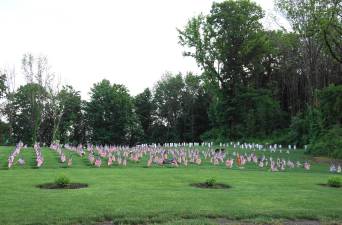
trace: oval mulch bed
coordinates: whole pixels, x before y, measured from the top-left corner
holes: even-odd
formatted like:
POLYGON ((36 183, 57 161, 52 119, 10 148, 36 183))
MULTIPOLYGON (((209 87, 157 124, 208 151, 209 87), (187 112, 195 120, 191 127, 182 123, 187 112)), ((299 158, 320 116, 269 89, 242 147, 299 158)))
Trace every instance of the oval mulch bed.
POLYGON ((212 189, 227 189, 231 188, 231 186, 226 184, 221 183, 217 183, 213 185, 209 185, 206 183, 192 183, 194 184, 190 184, 190 186, 197 187, 197 188, 212 189))
POLYGON ((334 189, 338 188, 342 188, 342 186, 338 187, 339 186, 333 186, 326 184, 318 184, 318 185, 329 188, 336 188, 334 189))
POLYGON ((80 183, 72 183, 65 185, 62 186, 54 183, 47 183, 43 184, 37 185, 38 188, 45 189, 77 189, 84 188, 88 187, 88 184, 80 183))

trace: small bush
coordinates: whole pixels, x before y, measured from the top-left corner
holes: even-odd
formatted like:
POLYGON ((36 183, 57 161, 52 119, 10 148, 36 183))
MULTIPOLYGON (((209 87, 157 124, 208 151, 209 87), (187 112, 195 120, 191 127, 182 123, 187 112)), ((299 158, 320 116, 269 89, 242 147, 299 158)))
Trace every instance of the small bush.
POLYGON ((62 187, 66 186, 70 183, 70 179, 64 174, 62 174, 58 176, 55 180, 55 184, 62 187))
POLYGON ((213 187, 216 183, 216 179, 214 178, 209 178, 211 179, 207 179, 205 182, 205 184, 209 187, 213 187))
POLYGON ((342 179, 339 177, 332 177, 328 179, 328 185, 332 187, 342 187, 342 179))

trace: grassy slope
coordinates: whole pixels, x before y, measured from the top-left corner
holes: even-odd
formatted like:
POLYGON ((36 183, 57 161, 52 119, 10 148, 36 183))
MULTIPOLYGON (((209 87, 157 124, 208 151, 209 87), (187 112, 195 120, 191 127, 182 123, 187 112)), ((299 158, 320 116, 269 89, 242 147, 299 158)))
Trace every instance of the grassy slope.
MULTIPOLYGON (((73 168, 66 168, 58 162, 57 154, 47 149, 43 149, 43 155, 46 161, 42 168, 34 170, 34 154, 32 149, 25 150, 23 156, 27 162, 24 167, 15 166, 12 170, 5 169, 8 155, 12 148, 0 147, 0 224, 16 224, 20 223, 31 224, 69 224, 73 222, 87 223, 91 221, 111 220, 135 222, 167 222, 177 218, 215 217, 236 218, 301 218, 320 219, 325 218, 342 220, 342 189, 333 189, 319 186, 318 183, 325 183, 330 175, 327 171, 327 165, 313 165, 313 170, 308 172, 298 169, 289 172, 271 173, 265 170, 256 169, 252 166, 242 170, 237 169, 229 170, 221 166, 212 166, 208 163, 199 167, 194 165, 187 168, 144 168, 145 162, 137 164, 129 163, 129 167, 97 168, 90 168, 86 160, 73 153, 73 168), (66 173, 73 182, 84 182, 90 184, 89 188, 77 190, 39 190, 35 185, 51 181, 60 173, 66 173), (190 187, 190 183, 203 181, 213 176, 220 182, 229 184, 234 188, 227 190, 207 190, 190 187)), ((296 158, 304 158, 303 154, 299 152, 289 156, 296 158)))

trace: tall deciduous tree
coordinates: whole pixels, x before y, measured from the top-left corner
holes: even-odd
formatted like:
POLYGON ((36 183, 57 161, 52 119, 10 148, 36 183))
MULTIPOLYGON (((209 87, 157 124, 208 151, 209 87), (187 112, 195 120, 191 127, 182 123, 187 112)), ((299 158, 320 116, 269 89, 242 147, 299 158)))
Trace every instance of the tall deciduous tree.
POLYGON ((139 120, 140 120, 142 128, 144 132, 144 140, 147 142, 152 142, 151 136, 152 134, 152 127, 154 118, 153 118, 155 110, 155 108, 153 102, 153 97, 151 92, 150 89, 146 88, 143 92, 137 95, 134 100, 135 107, 135 111, 139 120))
POLYGON ((12 101, 5 107, 9 107, 13 110, 6 111, 11 114, 7 117, 11 120, 9 121, 12 126, 14 139, 17 141, 21 140, 28 144, 32 144, 39 140, 39 133, 40 125, 42 121, 42 110, 46 101, 47 94, 44 88, 38 84, 31 83, 20 87, 16 93, 12 97, 12 101))
POLYGON ((71 143, 75 144, 83 142, 82 138, 84 130, 82 122, 83 117, 82 110, 82 102, 81 97, 79 91, 76 91, 72 86, 68 85, 67 86, 63 86, 62 90, 59 92, 57 97, 62 109, 61 112, 58 124, 57 123, 58 129, 58 133, 59 139, 61 143, 71 143))
POLYGON ((317 104, 318 100, 315 90, 323 88, 327 86, 331 83, 336 83, 341 82, 341 65, 337 62, 342 54, 341 46, 342 42, 341 6, 340 1, 332 0, 288 0, 280 1, 276 0, 276 4, 280 11, 284 13, 291 25, 294 33, 298 35, 299 45, 298 59, 301 65, 296 75, 304 77, 304 82, 301 86, 304 91, 302 95, 305 99, 304 102, 311 104, 317 104))
POLYGON ((166 73, 163 77, 156 85, 154 91, 154 103, 156 107, 157 121, 155 122, 161 126, 165 126, 166 134, 166 141, 180 141, 180 135, 178 131, 179 127, 179 122, 181 118, 182 112, 182 99, 184 88, 184 83, 181 74, 174 76, 170 73, 166 73))
POLYGON ((209 105, 210 97, 205 89, 203 82, 201 81, 201 77, 189 73, 185 76, 184 81, 185 86, 182 99, 182 117, 183 129, 182 140, 187 142, 200 141, 200 137, 203 133, 209 129, 208 110, 209 105))
POLYGON ((151 128, 151 138, 152 142, 185 142, 201 141, 200 136, 209 128, 208 115, 209 96, 205 89, 204 84, 199 76, 196 76, 190 73, 184 77, 180 74, 174 75, 170 73, 166 73, 154 88, 153 102, 155 108, 153 116, 153 124, 151 128))
POLYGON ((342 63, 342 2, 339 0, 276 0, 276 5, 286 16, 291 24, 294 31, 298 33, 301 37, 307 41, 311 41, 314 40, 321 44, 333 58, 340 63, 342 63))
POLYGON ((134 112, 133 109, 133 101, 127 90, 124 86, 116 84, 112 84, 107 80, 103 80, 100 82, 95 84, 91 90, 90 95, 91 98, 86 107, 86 112, 89 129, 89 133, 90 141, 100 144, 129 144, 130 132, 132 126, 132 122, 135 121, 132 117, 134 112))
POLYGON ((232 136, 237 133, 236 129, 241 121, 239 111, 239 103, 236 98, 246 88, 250 86, 250 80, 254 78, 262 70, 261 63, 266 50, 265 43, 266 38, 260 20, 264 15, 261 7, 248 0, 234 1, 230 0, 219 3, 214 3, 209 15, 195 17, 191 19, 183 30, 179 30, 179 36, 180 44, 186 48, 185 55, 193 57, 203 70, 205 76, 210 84, 215 102, 211 106, 211 120, 215 126, 222 126, 228 128, 228 135, 232 136))

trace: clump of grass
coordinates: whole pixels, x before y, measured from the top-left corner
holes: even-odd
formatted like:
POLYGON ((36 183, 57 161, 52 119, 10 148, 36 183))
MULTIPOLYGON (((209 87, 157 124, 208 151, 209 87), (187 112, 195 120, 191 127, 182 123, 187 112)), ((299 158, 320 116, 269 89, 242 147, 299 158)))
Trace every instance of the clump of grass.
POLYGON ((340 177, 334 176, 335 177, 330 177, 328 180, 328 185, 331 187, 342 187, 342 179, 340 177))
POLYGON ((56 176, 55 183, 55 184, 61 187, 64 187, 70 184, 70 179, 64 174, 60 174, 57 178, 56 176))
POLYGON ((215 186, 216 182, 217 183, 216 179, 212 177, 212 178, 207 179, 205 182, 205 183, 208 187, 212 187, 215 186))

